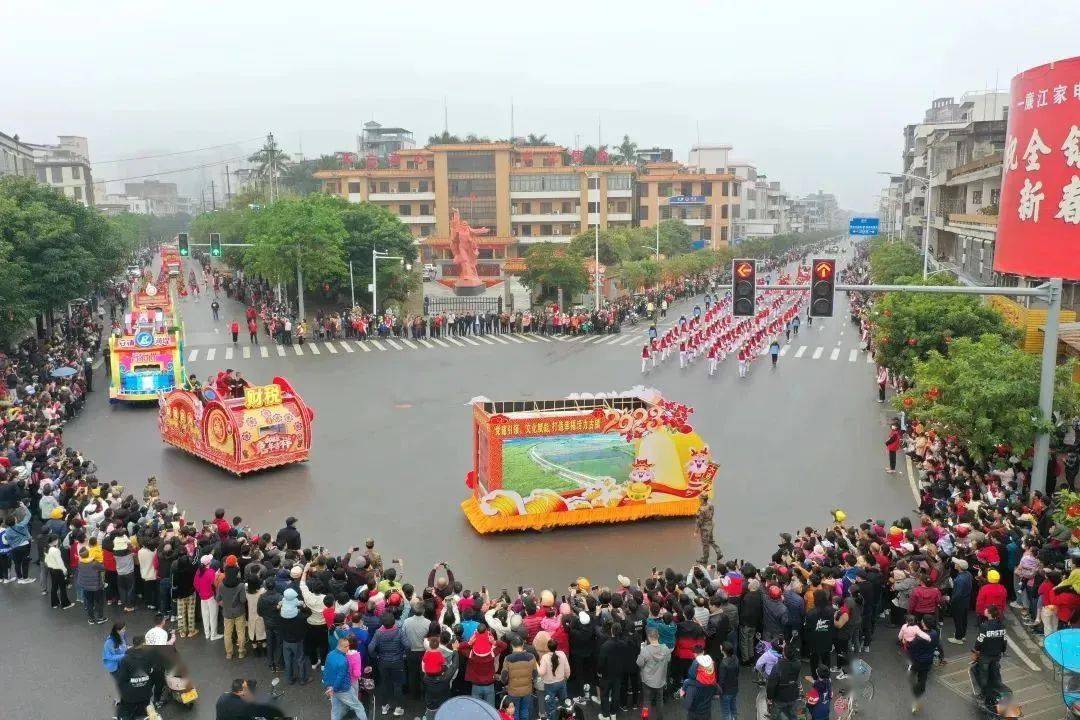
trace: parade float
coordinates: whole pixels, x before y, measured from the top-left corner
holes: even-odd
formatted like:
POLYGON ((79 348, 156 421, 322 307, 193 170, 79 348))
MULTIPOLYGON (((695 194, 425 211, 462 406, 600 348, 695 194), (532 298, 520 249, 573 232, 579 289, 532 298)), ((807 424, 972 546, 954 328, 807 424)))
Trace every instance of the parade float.
POLYGON ((687 422, 692 411, 688 406, 666 400, 653 390, 640 389, 607 397, 582 396, 550 401, 492 401, 483 397, 473 400, 472 469, 465 478, 472 495, 460 505, 471 525, 480 533, 545 529, 562 526, 633 521, 646 518, 696 515, 702 497, 710 495, 717 467, 706 444, 687 422))
POLYGON ((159 401, 159 429, 163 441, 237 475, 307 460, 311 443, 311 424, 315 414, 285 378, 275 377, 270 385, 243 387, 243 395, 236 397, 226 396, 220 387, 203 387, 195 391, 178 389, 163 395, 159 401))
POLYGON ((187 377, 183 362, 183 330, 170 297, 167 284, 156 284, 146 276, 137 280, 129 298, 129 309, 123 316, 119 333, 113 333, 109 339, 110 364, 109 369, 109 402, 134 402, 155 400, 160 392, 167 392, 181 386, 187 377))

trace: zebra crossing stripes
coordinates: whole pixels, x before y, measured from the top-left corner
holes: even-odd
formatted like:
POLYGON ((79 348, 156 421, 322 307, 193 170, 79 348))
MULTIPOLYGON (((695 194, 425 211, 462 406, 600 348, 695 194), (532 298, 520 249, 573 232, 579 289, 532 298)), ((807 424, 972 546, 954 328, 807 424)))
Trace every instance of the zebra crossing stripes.
POLYGON ((347 341, 341 340, 343 341, 339 341, 339 346, 348 353, 352 353, 355 352, 351 346, 347 341))
POLYGON ((796 358, 802 358, 805 353, 808 347, 804 345, 799 347, 794 356, 796 358))
POLYGON ((820 358, 824 350, 823 346, 818 346, 814 351, 812 357, 815 360, 820 358))
POLYGON ((337 354, 337 350, 334 345, 330 341, 324 342, 324 346, 330 354, 337 354))

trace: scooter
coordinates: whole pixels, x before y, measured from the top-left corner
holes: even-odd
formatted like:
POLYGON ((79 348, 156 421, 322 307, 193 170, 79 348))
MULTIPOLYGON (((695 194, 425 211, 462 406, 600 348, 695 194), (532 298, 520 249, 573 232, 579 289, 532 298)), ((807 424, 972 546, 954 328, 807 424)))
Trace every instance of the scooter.
POLYGON ((1013 696, 1012 689, 1000 682, 996 687, 984 690, 979 683, 976 670, 978 664, 973 662, 969 664, 968 672, 972 693, 972 700, 988 720, 1013 720, 1022 717, 1022 708, 1013 696))

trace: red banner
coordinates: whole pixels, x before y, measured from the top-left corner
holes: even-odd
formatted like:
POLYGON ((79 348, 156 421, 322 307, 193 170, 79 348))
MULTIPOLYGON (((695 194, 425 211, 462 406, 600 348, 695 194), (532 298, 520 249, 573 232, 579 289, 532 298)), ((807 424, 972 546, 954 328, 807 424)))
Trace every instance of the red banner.
POLYGON ((994 265, 995 271, 1039 277, 1060 277, 1067 280, 1080 280, 1080 56, 1027 70, 1013 78, 1012 84, 994 265))

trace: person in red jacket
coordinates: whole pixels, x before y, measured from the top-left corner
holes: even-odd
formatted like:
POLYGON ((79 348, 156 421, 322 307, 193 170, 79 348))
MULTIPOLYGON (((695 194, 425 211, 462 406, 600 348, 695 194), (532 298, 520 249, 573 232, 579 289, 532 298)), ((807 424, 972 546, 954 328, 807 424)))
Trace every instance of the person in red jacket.
POLYGON ((230 330, 232 337, 232 341, 235 345, 238 341, 239 327, 239 323, 234 319, 230 325, 230 330))
POLYGON ((506 643, 495 639, 484 624, 480 623, 470 641, 459 643, 458 651, 465 659, 465 681, 471 683, 473 697, 478 697, 493 705, 495 704, 495 673, 498 660, 508 647, 506 643))
POLYGON ((896 473, 896 453, 899 451, 901 443, 901 435, 899 426, 899 422, 894 420, 891 426, 890 431, 885 443, 889 461, 889 467, 885 472, 892 473, 896 473))
POLYGON ((936 617, 938 609, 944 600, 941 591, 933 585, 931 577, 924 574, 919 585, 911 593, 908 607, 908 611, 917 617, 925 615, 936 617))
POLYGON ((994 605, 998 606, 1004 614, 1007 602, 1007 590, 1000 583, 1000 573, 996 570, 992 569, 987 572, 986 578, 988 582, 981 587, 977 595, 975 612, 977 617, 982 617, 989 606, 994 605))

